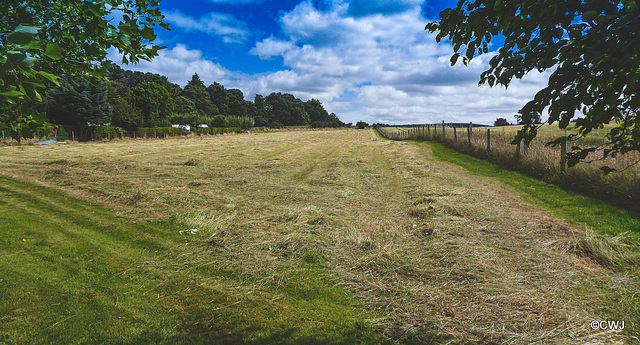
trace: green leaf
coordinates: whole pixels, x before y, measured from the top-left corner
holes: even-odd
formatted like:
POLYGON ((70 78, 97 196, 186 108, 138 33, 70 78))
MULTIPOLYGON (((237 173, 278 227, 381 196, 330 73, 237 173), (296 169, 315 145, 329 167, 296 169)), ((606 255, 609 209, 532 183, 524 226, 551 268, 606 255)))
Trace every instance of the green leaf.
POLYGON ((26 57, 19 62, 18 63, 19 65, 27 68, 31 68, 35 63, 38 59, 34 57, 26 57))
POLYGON ((459 53, 455 53, 450 59, 451 66, 454 66, 456 63, 460 55, 459 53))
POLYGON ((21 44, 28 44, 38 32, 40 29, 39 27, 29 26, 18 25, 16 29, 7 36, 8 43, 21 44))
POLYGON ((63 50, 57 43, 53 42, 48 44, 47 45, 45 52, 45 56, 46 56, 51 59, 55 60, 59 60, 62 58, 62 54, 61 54, 63 50))
POLYGON ((57 86, 60 86, 59 81, 60 77, 54 75, 43 71, 37 71, 36 73, 40 75, 48 80, 52 82, 57 86))
POLYGON ((1 92, 0 91, 0 96, 5 97, 19 97, 24 95, 25 94, 21 92, 16 90, 9 90, 11 91, 1 92))

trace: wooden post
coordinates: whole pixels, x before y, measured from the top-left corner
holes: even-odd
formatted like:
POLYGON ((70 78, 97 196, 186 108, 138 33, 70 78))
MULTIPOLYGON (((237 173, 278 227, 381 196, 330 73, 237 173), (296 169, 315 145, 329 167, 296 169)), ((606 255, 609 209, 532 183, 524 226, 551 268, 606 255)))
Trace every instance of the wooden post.
POLYGON ((443 119, 442 123, 442 127, 443 139, 446 138, 445 127, 445 122, 443 119))
POLYGON ((456 126, 453 126, 454 140, 455 141, 457 142, 457 137, 456 126))
MULTIPOLYGON (((528 153, 528 146, 525 142, 524 146, 524 150, 523 151, 525 152, 523 152, 526 156, 528 153)), ((526 128, 524 133, 526 138, 528 132, 528 128, 526 128)))
POLYGON ((468 130, 468 142, 470 147, 472 145, 471 141, 472 142, 473 129, 473 125, 472 122, 470 122, 468 130))
POLYGON ((2 136, 3 142, 5 139, 5 134, 3 130, 2 132, 2 136))
MULTIPOLYGON (((521 141, 522 140, 518 141, 516 148, 516 156, 518 157, 520 156, 521 146, 521 141)), ((520 133, 520 131, 518 131, 517 134, 518 136, 520 133)))
POLYGON ((75 141, 75 133, 76 132, 72 131, 72 141, 75 141))
POLYGON ((563 175, 566 171, 566 146, 567 142, 566 141, 566 136, 565 139, 561 144, 561 155, 560 170, 563 175))
POLYGON ((488 127, 487 132, 487 154, 490 154, 491 148, 491 139, 490 130, 488 127))

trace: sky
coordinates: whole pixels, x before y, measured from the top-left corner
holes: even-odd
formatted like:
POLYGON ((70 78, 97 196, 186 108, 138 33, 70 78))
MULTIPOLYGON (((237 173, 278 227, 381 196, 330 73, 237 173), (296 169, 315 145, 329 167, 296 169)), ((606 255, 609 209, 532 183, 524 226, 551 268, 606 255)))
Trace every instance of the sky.
MULTIPOLYGON (((514 114, 547 84, 548 75, 532 72, 520 80, 512 82, 507 91, 502 87, 478 86, 480 74, 488 68, 488 62, 495 52, 474 58, 468 67, 461 63, 451 68, 449 60, 454 50, 448 42, 436 43, 435 35, 424 30, 426 24, 439 18, 438 13, 448 7, 455 7, 454 0, 209 0, 162 0, 160 8, 172 30, 157 29, 157 43, 167 47, 151 62, 144 61, 136 65, 122 65, 126 69, 156 73, 167 76, 171 82, 184 86, 195 72, 208 85, 218 81, 228 89, 235 88, 242 90, 246 99, 252 101, 256 94, 267 95, 273 92, 290 93, 303 100, 318 99, 329 112, 335 112, 343 122, 364 121, 370 123, 405 124, 451 122, 471 122, 491 125, 499 116, 515 123, 514 114)), ((112 51, 109 57, 116 62, 121 62, 118 54, 112 51)), ((489 47, 494 52, 500 48, 497 43, 489 47)))

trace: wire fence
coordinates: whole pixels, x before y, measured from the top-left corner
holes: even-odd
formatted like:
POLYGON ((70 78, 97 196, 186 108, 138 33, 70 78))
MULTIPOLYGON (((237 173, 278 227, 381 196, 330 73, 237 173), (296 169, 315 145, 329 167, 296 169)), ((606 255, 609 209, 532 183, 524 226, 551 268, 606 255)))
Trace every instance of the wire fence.
MULTIPOLYGON (((605 139, 599 136, 582 138, 571 141, 567 139, 569 132, 557 129, 546 131, 539 135, 527 146, 523 142, 512 144, 521 126, 497 127, 475 126, 471 123, 467 124, 443 124, 434 124, 416 125, 401 127, 377 127, 380 134, 387 138, 397 140, 432 140, 441 142, 453 147, 477 151, 482 155, 491 156, 495 158, 517 158, 537 161, 559 170, 563 174, 567 168, 567 154, 575 147, 591 147, 600 146, 605 143, 605 139), (566 139, 558 145, 546 145, 551 141, 558 138, 566 139)), ((623 154, 615 154, 605 157, 603 147, 588 155, 584 161, 597 168, 606 167, 640 173, 640 153, 636 151, 623 154)))

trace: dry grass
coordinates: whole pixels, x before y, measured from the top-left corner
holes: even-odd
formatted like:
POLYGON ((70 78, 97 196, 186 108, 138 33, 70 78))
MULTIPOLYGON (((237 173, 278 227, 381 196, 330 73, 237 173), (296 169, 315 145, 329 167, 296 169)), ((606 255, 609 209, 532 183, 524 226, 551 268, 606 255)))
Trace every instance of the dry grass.
POLYGON ((298 262, 322 263, 333 281, 356 294, 370 311, 382 316, 368 321, 379 331, 398 341, 469 343, 550 344, 618 343, 625 339, 620 333, 591 331, 589 321, 604 319, 598 301, 615 286, 620 294, 639 290, 637 271, 611 269, 610 261, 638 260, 621 247, 540 213, 490 179, 471 176, 460 168, 432 160, 427 146, 380 140, 371 130, 292 132, 153 140, 132 140, 44 147, 0 147, 0 173, 28 181, 54 186, 86 199, 97 200, 119 211, 124 216, 140 220, 172 217, 198 230, 199 246, 192 249, 193 264, 242 272, 244 287, 238 289, 238 301, 249 291, 296 285, 290 278, 298 262))

